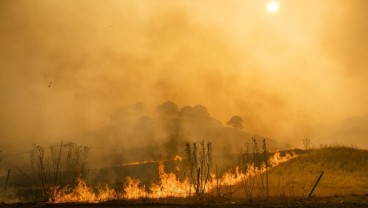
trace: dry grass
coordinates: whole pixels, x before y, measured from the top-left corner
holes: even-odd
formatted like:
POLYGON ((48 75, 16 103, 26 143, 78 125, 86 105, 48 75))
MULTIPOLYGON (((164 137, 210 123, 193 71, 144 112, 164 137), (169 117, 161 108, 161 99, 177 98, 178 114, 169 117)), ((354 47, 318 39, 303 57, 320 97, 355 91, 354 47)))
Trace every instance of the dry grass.
POLYGON ((309 153, 295 158, 288 162, 277 167, 269 172, 269 179, 271 190, 274 196, 276 194, 288 196, 306 196, 309 192, 314 182, 322 171, 325 173, 315 191, 315 195, 318 196, 355 195, 353 194, 362 195, 368 193, 368 151, 345 147, 330 147, 313 150, 309 153))

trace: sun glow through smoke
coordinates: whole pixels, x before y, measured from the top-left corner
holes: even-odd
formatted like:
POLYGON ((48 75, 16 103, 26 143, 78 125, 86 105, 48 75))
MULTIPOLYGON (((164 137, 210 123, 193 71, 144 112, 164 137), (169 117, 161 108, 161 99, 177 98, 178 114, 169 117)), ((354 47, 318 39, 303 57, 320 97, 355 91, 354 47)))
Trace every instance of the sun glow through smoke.
POLYGON ((266 8, 269 13, 274 13, 278 11, 279 9, 279 3, 276 1, 271 1, 267 4, 266 8))

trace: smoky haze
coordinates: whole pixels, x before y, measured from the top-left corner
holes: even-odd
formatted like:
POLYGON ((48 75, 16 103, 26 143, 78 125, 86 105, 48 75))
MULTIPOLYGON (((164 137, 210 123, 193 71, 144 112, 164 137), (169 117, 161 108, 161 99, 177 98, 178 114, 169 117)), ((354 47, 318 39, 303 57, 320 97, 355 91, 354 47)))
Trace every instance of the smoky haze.
MULTIPOLYGON (((266 1, 255 1, 251 0, 218 2, 208 1, 95 1, 1 0, 0 8, 0 150, 28 148, 34 143, 51 143, 70 138, 80 138, 114 122, 117 113, 122 107, 142 103, 146 106, 141 115, 154 115, 157 106, 171 100, 180 106, 201 104, 207 108, 212 117, 225 124, 233 114, 244 118, 244 130, 253 134, 260 134, 299 146, 303 137, 310 136, 315 144, 336 142, 366 147, 368 104, 367 95, 368 25, 367 0, 340 1, 330 0, 294 1, 280 0, 280 10, 275 14, 268 14, 265 10, 266 1)), ((130 143, 121 138, 122 143, 130 143)))

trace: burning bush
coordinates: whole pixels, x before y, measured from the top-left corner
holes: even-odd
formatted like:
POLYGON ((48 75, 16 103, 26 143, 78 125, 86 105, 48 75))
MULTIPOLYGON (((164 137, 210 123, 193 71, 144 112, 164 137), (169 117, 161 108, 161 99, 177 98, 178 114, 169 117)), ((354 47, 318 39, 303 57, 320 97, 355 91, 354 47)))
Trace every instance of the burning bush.
POLYGON ((198 150, 197 144, 193 143, 191 147, 190 143, 186 143, 186 152, 189 164, 190 175, 191 183, 194 187, 195 193, 195 195, 199 195, 204 193, 205 192, 207 183, 209 179, 211 167, 212 165, 212 145, 209 141, 205 147, 205 144, 203 140, 201 143, 200 141, 200 149, 198 150))
POLYGON ((44 197, 48 198, 52 195, 52 190, 65 188, 68 186, 73 186, 81 183, 76 179, 84 179, 86 174, 86 162, 88 147, 78 145, 74 143, 63 143, 63 142, 59 145, 55 145, 45 148, 40 145, 35 145, 31 153, 31 165, 32 165, 34 181, 36 181, 41 185, 44 197))

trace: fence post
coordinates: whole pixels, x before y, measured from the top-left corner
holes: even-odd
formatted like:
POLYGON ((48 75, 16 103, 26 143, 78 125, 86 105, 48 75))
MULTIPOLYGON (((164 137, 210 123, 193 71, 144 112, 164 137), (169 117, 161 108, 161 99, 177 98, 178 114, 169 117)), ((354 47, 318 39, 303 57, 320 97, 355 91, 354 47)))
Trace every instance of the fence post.
POLYGON ((315 189, 318 184, 324 173, 323 170, 322 172, 315 183, 311 191, 308 196, 309 199, 312 195, 315 189))

